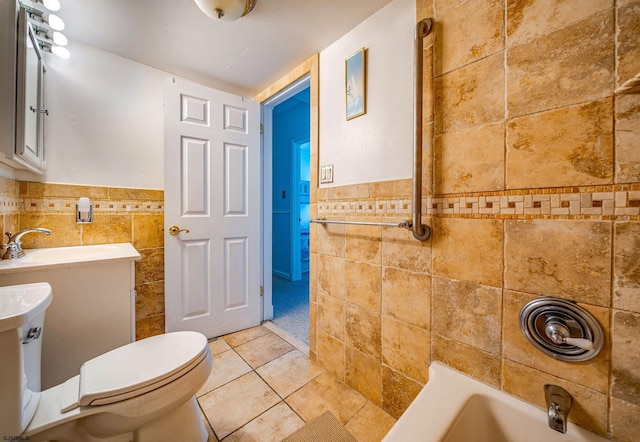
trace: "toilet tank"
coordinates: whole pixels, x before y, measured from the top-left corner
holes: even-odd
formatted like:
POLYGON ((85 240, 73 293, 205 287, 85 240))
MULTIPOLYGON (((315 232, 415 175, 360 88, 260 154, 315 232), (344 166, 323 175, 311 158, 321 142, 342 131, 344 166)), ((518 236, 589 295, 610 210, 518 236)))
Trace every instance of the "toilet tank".
POLYGON ((0 354, 2 358, 0 365, 0 436, 5 440, 13 440, 8 438, 18 436, 22 433, 35 413, 40 398, 40 367, 43 329, 45 312, 52 299, 52 291, 49 283, 33 283, 3 287, 0 287, 0 354))

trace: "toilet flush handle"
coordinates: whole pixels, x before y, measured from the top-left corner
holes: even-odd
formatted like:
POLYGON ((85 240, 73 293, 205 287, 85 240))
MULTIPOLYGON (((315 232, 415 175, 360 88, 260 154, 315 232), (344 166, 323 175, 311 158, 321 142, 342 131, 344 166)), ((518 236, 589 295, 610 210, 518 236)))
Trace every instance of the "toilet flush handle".
POLYGON ((23 344, 27 344, 33 341, 38 339, 40 337, 42 329, 41 327, 33 327, 28 331, 27 336, 23 341, 23 344))

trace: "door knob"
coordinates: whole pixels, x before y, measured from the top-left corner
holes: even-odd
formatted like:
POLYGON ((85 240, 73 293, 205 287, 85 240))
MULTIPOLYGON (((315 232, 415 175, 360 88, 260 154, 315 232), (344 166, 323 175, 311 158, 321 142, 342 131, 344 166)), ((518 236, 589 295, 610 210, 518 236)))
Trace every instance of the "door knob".
POLYGON ((187 229, 181 229, 177 226, 175 225, 171 225, 173 226, 170 226, 168 230, 169 230, 170 235, 176 235, 181 232, 189 233, 189 230, 187 229))

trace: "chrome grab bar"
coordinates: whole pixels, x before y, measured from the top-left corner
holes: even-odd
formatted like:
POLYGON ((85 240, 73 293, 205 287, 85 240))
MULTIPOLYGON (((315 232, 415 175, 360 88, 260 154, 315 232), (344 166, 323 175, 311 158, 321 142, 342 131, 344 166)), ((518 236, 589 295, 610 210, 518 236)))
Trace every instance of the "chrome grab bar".
POLYGON ((313 223, 326 224, 338 224, 361 225, 375 226, 390 227, 398 227, 410 229, 413 227, 411 221, 407 220, 397 223, 374 222, 352 221, 329 220, 322 218, 317 219, 312 219, 309 221, 313 223))
POLYGON ((431 232, 430 227, 421 223, 422 195, 422 144, 423 102, 422 98, 423 92, 423 39, 431 33, 434 24, 432 19, 423 19, 417 23, 415 35, 414 56, 414 82, 415 128, 414 151, 413 180, 412 211, 412 218, 413 234, 416 239, 423 241, 429 239, 431 232))

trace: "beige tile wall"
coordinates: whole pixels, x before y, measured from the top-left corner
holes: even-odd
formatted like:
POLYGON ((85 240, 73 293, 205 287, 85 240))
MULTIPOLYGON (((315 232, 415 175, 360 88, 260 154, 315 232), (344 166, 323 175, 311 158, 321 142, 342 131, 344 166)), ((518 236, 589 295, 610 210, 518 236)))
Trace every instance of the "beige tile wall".
MULTIPOLYGON (((397 418, 427 380, 429 362, 439 361, 542 407, 544 383, 563 385, 576 399, 569 419, 585 427, 618 440, 635 440, 640 429, 640 220, 640 95, 613 96, 613 89, 640 71, 640 45, 636 36, 640 21, 640 0, 417 0, 417 17, 435 17, 437 35, 426 39, 424 61, 434 61, 433 95, 425 94, 425 104, 435 102, 433 112, 425 108, 424 133, 434 134, 433 150, 429 138, 424 161, 427 193, 421 211, 433 230, 432 239, 420 244, 404 229, 350 226, 312 226, 311 281, 311 352, 321 364, 397 418), (541 296, 555 296, 576 301, 596 317, 607 335, 604 350, 593 360, 577 364, 557 361, 540 353, 524 339, 518 327, 517 316, 524 303, 541 296)), ((409 180, 319 189, 313 215, 356 220, 400 220, 408 217, 412 205, 409 180)))
POLYGON ((164 333, 164 297, 163 224, 164 198, 163 191, 139 189, 51 184, 32 182, 21 182, 0 178, 0 209, 2 232, 13 232, 32 227, 42 227, 52 229, 53 235, 26 235, 23 239, 23 248, 70 246, 124 242, 131 242, 141 255, 142 259, 136 263, 135 287, 138 294, 136 301, 136 339, 164 333), (94 220, 92 224, 75 224, 75 205, 80 197, 89 197, 94 205, 94 220))

